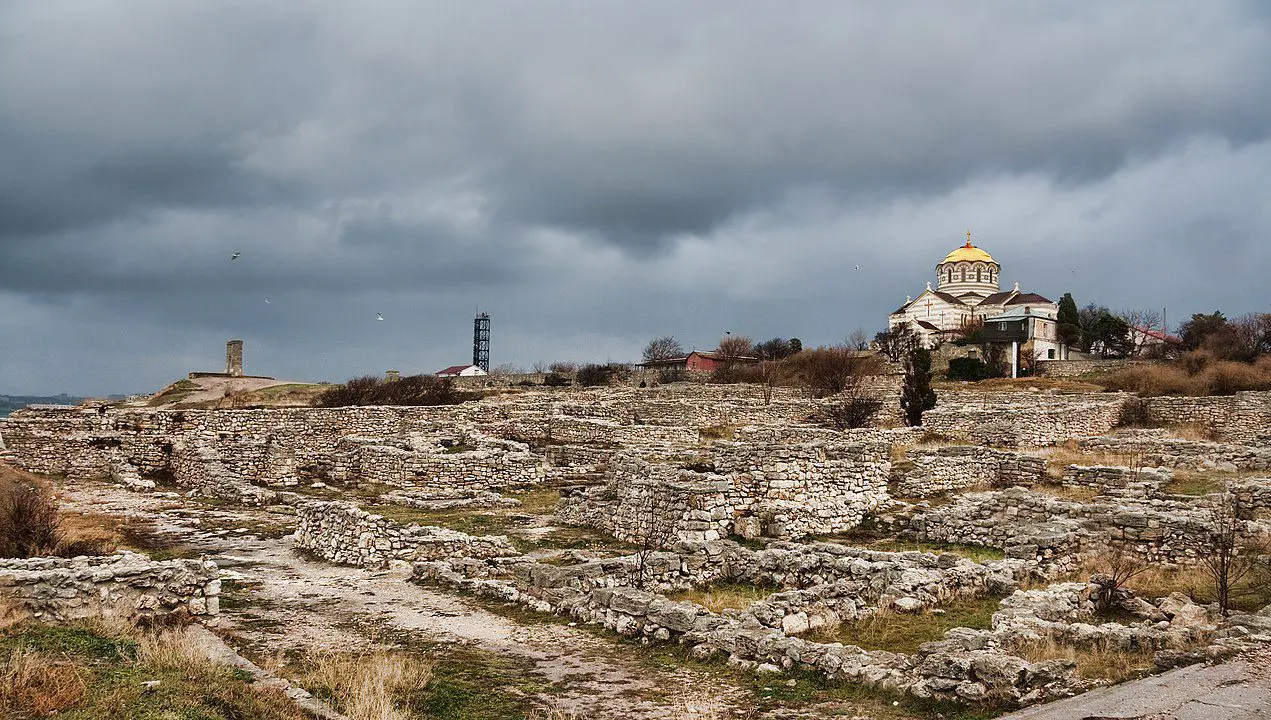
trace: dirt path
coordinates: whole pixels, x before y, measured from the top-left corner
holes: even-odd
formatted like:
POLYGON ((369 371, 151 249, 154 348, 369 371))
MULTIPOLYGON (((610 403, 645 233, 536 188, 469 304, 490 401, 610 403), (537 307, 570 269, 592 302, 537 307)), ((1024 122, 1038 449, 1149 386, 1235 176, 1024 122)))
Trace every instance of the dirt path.
POLYGON ((669 670, 653 668, 624 656, 621 644, 558 622, 522 623, 487 611, 469 599, 409 583, 407 569, 377 572, 310 561, 293 551, 289 537, 272 538, 259 530, 287 522, 287 516, 266 510, 208 508, 170 497, 137 494, 110 485, 89 483, 63 487, 63 503, 69 510, 120 515, 151 522, 156 534, 174 539, 217 561, 230 588, 222 614, 211 626, 246 655, 258 659, 293 651, 351 650, 370 646, 386 636, 416 638, 423 643, 449 643, 480 648, 524 663, 549 685, 553 705, 586 718, 672 718, 676 707, 706 695, 741 703, 739 691, 710 676, 682 668, 669 670))

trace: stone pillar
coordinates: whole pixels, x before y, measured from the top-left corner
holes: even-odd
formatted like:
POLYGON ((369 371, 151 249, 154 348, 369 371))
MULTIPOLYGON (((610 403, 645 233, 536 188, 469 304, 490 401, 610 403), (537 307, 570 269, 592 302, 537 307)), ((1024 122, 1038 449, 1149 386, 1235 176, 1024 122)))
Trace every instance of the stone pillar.
POLYGON ((235 377, 239 377, 243 376, 243 340, 231 340, 227 343, 226 352, 226 373, 231 376, 235 377))

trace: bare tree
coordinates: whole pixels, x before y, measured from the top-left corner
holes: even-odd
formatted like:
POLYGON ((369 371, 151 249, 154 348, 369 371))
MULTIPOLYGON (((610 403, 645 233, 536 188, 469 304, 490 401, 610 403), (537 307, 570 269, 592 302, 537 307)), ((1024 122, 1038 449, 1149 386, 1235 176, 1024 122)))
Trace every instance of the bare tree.
POLYGON ((847 345, 854 350, 862 351, 869 349, 869 339, 867 333, 861 328, 855 328, 849 335, 847 339, 847 345))
POLYGON ((1153 310, 1123 310, 1116 315, 1131 328, 1129 335, 1130 346, 1128 356, 1133 357, 1140 357, 1146 353, 1147 348, 1158 343, 1147 331, 1159 330, 1164 332, 1160 311, 1153 310))
POLYGON ((505 363, 492 368, 489 372, 490 375, 495 376, 502 376, 522 374, 525 371, 513 363, 505 363))
POLYGON ((1221 611, 1225 616, 1229 613, 1233 589, 1262 562, 1267 549, 1265 542, 1250 536, 1248 519, 1253 511, 1239 495, 1228 490, 1223 492, 1209 508, 1209 541, 1203 545, 1204 553, 1201 557, 1202 567, 1210 578, 1221 611))
POLYGON ((815 397, 848 393, 860 387, 865 378, 882 372, 883 364, 875 354, 859 352, 843 346, 832 346, 806 350, 790 359, 795 378, 815 397))
POLYGON ((646 493, 639 495, 639 505, 637 509, 637 524, 635 541, 638 548, 635 554, 636 564, 634 583, 636 588, 643 590, 648 580, 649 561, 653 554, 666 547, 675 539, 678 519, 677 512, 684 496, 662 485, 648 484, 646 493))
POLYGON ((758 370, 758 376, 760 381, 762 394, 765 406, 770 404, 775 389, 786 376, 786 367, 781 361, 767 360, 760 363, 758 370))
POLYGON ((532 372, 538 374, 544 374, 549 372, 549 364, 543 361, 538 361, 534 363, 532 368, 532 372))
POLYGON ((1098 560, 1099 572, 1091 578, 1091 582, 1099 588, 1094 597, 1097 612, 1109 612, 1128 596, 1121 588, 1130 580, 1146 571, 1151 566, 1139 556, 1129 551, 1122 545, 1118 544, 1110 547, 1098 560))
POLYGON ((656 337, 648 343, 642 352, 645 363, 679 357, 682 357, 685 353, 683 348, 677 339, 672 336, 656 337))
POLYGON ((904 323, 895 326, 884 332, 880 332, 875 336, 875 340, 881 352, 894 362, 899 362, 908 355, 913 348, 920 345, 921 341, 918 335, 908 323, 904 323))
POLYGON ((732 360, 754 356, 754 343, 749 337, 741 335, 727 335, 719 341, 717 352, 727 360, 732 360))

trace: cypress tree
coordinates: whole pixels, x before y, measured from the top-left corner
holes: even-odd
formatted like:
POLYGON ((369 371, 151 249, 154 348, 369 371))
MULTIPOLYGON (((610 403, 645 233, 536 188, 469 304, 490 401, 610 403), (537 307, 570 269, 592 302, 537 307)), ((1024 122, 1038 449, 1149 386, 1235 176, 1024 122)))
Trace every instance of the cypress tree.
POLYGON ((935 407, 937 400, 936 392, 930 387, 932 358, 929 350, 917 345, 905 357, 905 374, 900 403, 905 412, 907 423, 911 426, 921 426, 922 415, 925 411, 935 407))
POLYGON ((1070 293, 1064 293, 1058 305, 1057 330, 1060 338, 1065 344, 1071 347, 1079 346, 1081 338, 1081 331, 1078 311, 1075 301, 1070 293))

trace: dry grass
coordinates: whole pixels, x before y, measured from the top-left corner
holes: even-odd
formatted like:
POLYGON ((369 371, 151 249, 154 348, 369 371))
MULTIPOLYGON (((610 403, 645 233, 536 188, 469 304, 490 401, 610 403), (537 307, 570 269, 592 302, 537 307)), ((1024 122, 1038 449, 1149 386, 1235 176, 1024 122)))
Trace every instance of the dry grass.
POLYGON ((821 642, 839 642, 869 650, 881 650, 909 654, 915 653, 923 643, 940 640, 948 630, 957 627, 984 629, 990 628, 993 613, 999 609, 1001 598, 996 596, 968 597, 959 596, 942 603, 940 607, 926 609, 913 613, 903 613, 881 608, 870 616, 814 632, 811 638, 821 642))
MULTIPOLYGON (((678 702, 673 706, 665 709, 668 714, 664 716, 669 720, 723 720, 728 717, 726 705, 719 700, 706 695, 691 696, 678 702)), ((553 704, 529 714, 529 720, 582 720, 581 716, 553 704)))
POLYGON ((932 385, 934 389, 967 390, 978 390, 994 392, 1033 392, 1045 390, 1053 390, 1062 394, 1075 393, 1092 393, 1105 391, 1104 385, 1070 379, 1041 377, 1013 378, 994 378, 975 382, 953 381, 933 381, 932 385))
POLYGON ((404 707, 410 698, 423 692, 432 677, 434 665, 407 654, 388 652, 367 653, 335 653, 316 656, 306 683, 330 695, 341 711, 353 720, 409 720, 414 716, 404 707))
POLYGON ((1196 496, 1201 496, 1213 493, 1223 492, 1226 486, 1226 481, 1235 474, 1181 470, 1175 470, 1172 479, 1161 489, 1166 493, 1196 496))
POLYGON ((1092 466, 1134 467, 1142 463, 1142 455, 1127 453, 1094 452, 1081 449, 1076 441, 1070 440, 1060 445, 1055 446, 1042 454, 1047 459, 1047 472, 1050 477, 1058 479, 1063 477, 1065 468, 1069 465, 1092 466))
POLYGON ((1016 646, 1011 652, 1031 662, 1059 659, 1076 661, 1076 674, 1083 679, 1115 683, 1145 675, 1155 667, 1152 650, 1126 650, 1101 646, 1088 649, 1079 649, 1060 644, 1049 639, 1016 646))
POLYGON ((81 670, 73 663, 53 659, 27 649, 16 648, 9 651, 7 656, 0 656, 0 716, 7 718, 44 717, 57 714, 78 705, 83 699, 86 692, 86 684, 81 670))
POLYGON ((735 427, 727 424, 716 425, 699 428, 698 432, 700 441, 705 442, 721 440, 732 440, 735 435, 735 427))
POLYGON ((1203 423, 1195 422, 1197 423, 1187 423, 1167 426, 1167 430, 1170 435, 1176 438, 1195 441, 1201 441, 1210 442, 1217 439, 1213 428, 1203 423))
POLYGON ((1050 484, 1046 483, 1034 485, 1031 490, 1064 500, 1085 504, 1091 504, 1095 498, 1101 494, 1098 488, 1085 486, 1050 484))
POLYGON ((688 601, 702 606, 716 614, 728 609, 742 610, 780 590, 775 588, 741 583, 719 583, 708 586, 679 591, 667 596, 674 601, 688 601))
POLYGON ((1189 369, 1189 363, 1160 364, 1130 367, 1107 376, 1103 381, 1108 389, 1133 392, 1145 397, 1167 395, 1200 396, 1227 395, 1243 390, 1271 390, 1271 356, 1263 356, 1254 364, 1224 361, 1201 362, 1189 369))

